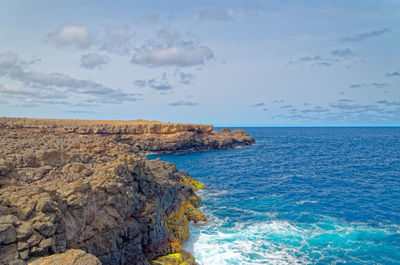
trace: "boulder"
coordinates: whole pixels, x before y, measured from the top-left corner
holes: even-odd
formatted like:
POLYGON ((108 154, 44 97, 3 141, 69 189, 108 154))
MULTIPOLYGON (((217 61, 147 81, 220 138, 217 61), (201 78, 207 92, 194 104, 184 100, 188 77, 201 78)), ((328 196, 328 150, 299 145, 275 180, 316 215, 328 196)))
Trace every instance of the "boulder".
POLYGON ((28 265, 100 265, 102 264, 98 258, 90 254, 88 254, 84 251, 76 249, 71 249, 61 254, 55 254, 45 257, 40 258, 28 263, 28 265))

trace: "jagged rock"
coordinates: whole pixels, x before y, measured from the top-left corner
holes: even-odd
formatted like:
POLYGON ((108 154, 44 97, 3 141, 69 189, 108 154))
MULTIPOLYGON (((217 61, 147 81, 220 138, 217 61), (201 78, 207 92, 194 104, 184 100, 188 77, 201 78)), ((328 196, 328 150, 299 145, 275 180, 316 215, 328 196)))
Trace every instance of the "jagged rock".
POLYGON ((3 245, 1 245, 0 248, 0 261, 4 263, 7 263, 12 260, 18 259, 18 253, 17 244, 13 243, 15 244, 3 245))
POLYGON ((42 240, 39 244, 39 245, 32 247, 30 252, 32 256, 42 256, 48 254, 49 252, 50 251, 54 253, 55 247, 55 243, 53 238, 49 238, 42 240))
POLYGON ((42 222, 39 221, 35 222, 33 226, 34 230, 35 230, 41 234, 46 237, 52 236, 55 233, 56 229, 53 223, 48 221, 46 222, 42 222))
POLYGON ((26 260, 29 256, 29 249, 25 249, 20 251, 19 252, 19 258, 23 260, 26 260))
POLYGON ((12 224, 0 224, 0 245, 3 244, 9 244, 16 241, 16 233, 14 228, 12 224))
POLYGON ((13 224, 11 225, 16 226, 20 224, 21 223, 16 216, 12 215, 2 215, 4 216, 0 216, 0 224, 13 224))
POLYGON ((46 257, 40 258, 28 263, 28 265, 56 265, 54 264, 61 265, 101 265, 101 263, 99 259, 92 255, 85 252, 81 250, 73 249, 71 249, 61 254, 54 254, 46 257))
POLYGON ((28 239, 31 235, 33 231, 33 229, 29 222, 22 222, 22 224, 17 227, 16 230, 17 237, 18 241, 24 241, 28 239))
POLYGON ((18 259, 14 259, 16 260, 9 261, 9 265, 24 265, 27 264, 23 261, 25 260, 18 259))
POLYGON ((0 118, 0 176, 0 262, 15 263, 35 257, 40 257, 73 249, 83 249, 96 256, 105 264, 147 264, 158 257, 172 253, 186 255, 180 246, 189 236, 189 222, 204 222, 208 219, 195 208, 200 206, 202 200, 194 192, 203 187, 202 183, 192 178, 186 173, 177 170, 173 164, 157 160, 148 161, 143 152, 155 151, 163 153, 224 148, 250 144, 255 141, 243 131, 214 131, 212 126, 204 125, 176 124, 140 121, 124 122, 102 121, 43 120, 0 118))

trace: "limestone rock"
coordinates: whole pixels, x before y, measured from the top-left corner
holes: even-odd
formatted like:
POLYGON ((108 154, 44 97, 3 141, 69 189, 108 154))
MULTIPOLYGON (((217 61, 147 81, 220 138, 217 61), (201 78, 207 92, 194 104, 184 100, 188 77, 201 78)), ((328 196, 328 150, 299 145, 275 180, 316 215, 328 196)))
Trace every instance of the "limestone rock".
POLYGON ((13 225, 8 223, 9 224, 0 224, 0 244, 8 244, 16 241, 16 233, 14 228, 13 225))
MULTIPOLYGON (((83 121, 0 118, 0 262, 17 264, 35 258, 48 262, 72 260, 85 264, 87 255, 77 250, 72 253, 69 249, 82 249, 99 258, 103 264, 131 264, 144 265, 161 256, 176 252, 187 262, 187 256, 180 245, 189 238, 189 222, 204 222, 208 219, 197 209, 201 204, 201 198, 194 193, 204 185, 178 169, 173 164, 157 160, 147 160, 145 152, 158 152, 162 153, 227 148, 254 143, 254 139, 241 130, 233 131, 228 130, 216 131, 210 125, 177 124, 141 121, 83 121), (65 254, 50 255, 67 251, 65 254), (49 260, 41 258, 49 255, 49 260)), ((100 264, 92 261, 89 257, 87 264, 100 264)))
POLYGON ((23 223, 16 228, 17 237, 18 241, 24 241, 28 239, 31 235, 33 231, 33 229, 29 222, 21 222, 23 223))
POLYGON ((101 265, 101 264, 100 260, 96 257, 81 250, 73 249, 71 249, 61 254, 54 254, 46 257, 40 258, 28 263, 28 265, 101 265))
POLYGON ((4 245, 0 246, 0 261, 4 263, 7 263, 13 260, 18 259, 18 253, 17 244, 13 243, 15 244, 4 245))

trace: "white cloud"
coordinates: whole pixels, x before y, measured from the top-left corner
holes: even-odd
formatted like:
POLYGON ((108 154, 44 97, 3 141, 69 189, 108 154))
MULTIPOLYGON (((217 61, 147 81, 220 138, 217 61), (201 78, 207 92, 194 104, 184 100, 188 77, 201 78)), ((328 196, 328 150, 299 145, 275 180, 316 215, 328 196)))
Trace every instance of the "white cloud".
POLYGON ((90 69, 95 69, 93 68, 99 67, 99 68, 103 65, 108 63, 109 59, 109 57, 95 53, 91 53, 87 54, 83 54, 81 57, 80 62, 80 66, 83 67, 90 69))
POLYGON ((6 95, 10 97, 16 97, 28 99, 33 97, 37 99, 45 97, 57 98, 58 95, 69 95, 73 94, 86 95, 93 99, 94 101, 106 103, 119 103, 129 101, 137 101, 141 95, 139 94, 126 93, 120 90, 110 88, 94 81, 78 79, 59 73, 44 73, 32 71, 27 71, 24 67, 25 64, 21 63, 16 54, 10 53, 0 53, 0 77, 8 78, 8 79, 19 82, 24 86, 24 88, 14 87, 2 87, 1 90, 2 95, 6 95))
POLYGON ((188 66, 203 65, 205 61, 215 57, 211 49, 205 46, 196 45, 192 42, 182 42, 174 45, 166 44, 155 44, 145 45, 137 49, 136 52, 131 61, 132 63, 137 64, 145 65, 150 67, 171 66, 186 67, 188 66))
POLYGON ((54 41, 57 45, 62 46, 73 46, 77 48, 87 48, 93 44, 93 38, 88 31, 87 27, 78 25, 64 25, 59 29, 54 32, 49 34, 48 36, 50 40, 54 41))
POLYGON ((17 63, 18 57, 16 54, 9 52, 5 52, 7 53, 0 53, 0 68, 7 68, 11 67, 17 63))
POLYGON ((214 58, 214 53, 209 47, 199 44, 199 40, 188 39, 190 40, 184 40, 178 32, 171 32, 163 30, 157 33, 157 39, 149 41, 148 43, 138 48, 137 47, 131 60, 131 63, 143 65, 150 67, 172 66, 183 67, 202 65, 208 60, 214 58))

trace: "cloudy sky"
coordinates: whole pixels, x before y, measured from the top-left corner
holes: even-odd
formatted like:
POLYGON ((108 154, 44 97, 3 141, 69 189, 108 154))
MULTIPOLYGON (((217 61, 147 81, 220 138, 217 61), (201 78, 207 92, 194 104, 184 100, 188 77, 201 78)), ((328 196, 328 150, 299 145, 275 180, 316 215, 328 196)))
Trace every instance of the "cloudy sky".
POLYGON ((42 0, 29 1, 1 0, 0 16, 0 116, 24 117, 99 119, 115 119, 124 120, 143 119, 176 122, 208 123, 216 125, 241 126, 309 126, 400 125, 400 0, 303 0, 261 1, 243 0, 199 1, 177 0, 162 1, 42 0))

